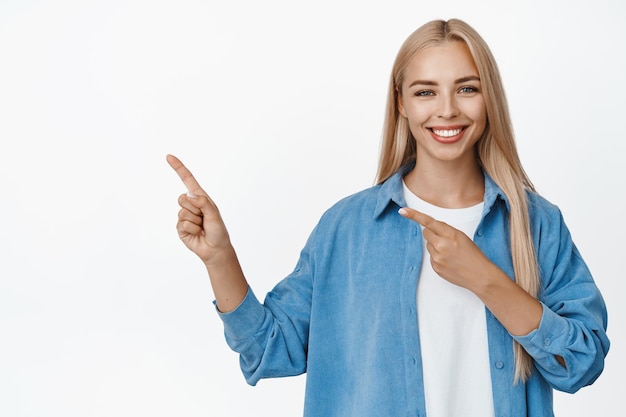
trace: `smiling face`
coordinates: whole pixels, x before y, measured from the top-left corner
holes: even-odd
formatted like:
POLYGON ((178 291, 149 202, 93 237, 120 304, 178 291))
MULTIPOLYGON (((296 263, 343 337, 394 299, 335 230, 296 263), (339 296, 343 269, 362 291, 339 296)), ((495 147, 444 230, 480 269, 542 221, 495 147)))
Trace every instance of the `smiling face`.
POLYGON ((487 119, 486 110, 478 71, 468 48, 464 42, 452 41, 426 48, 415 55, 405 70, 403 84, 399 87, 398 104, 400 114, 408 120, 410 130, 416 141, 417 153, 417 164, 429 164, 441 162, 448 162, 477 164, 475 156, 475 145, 485 130, 487 119))

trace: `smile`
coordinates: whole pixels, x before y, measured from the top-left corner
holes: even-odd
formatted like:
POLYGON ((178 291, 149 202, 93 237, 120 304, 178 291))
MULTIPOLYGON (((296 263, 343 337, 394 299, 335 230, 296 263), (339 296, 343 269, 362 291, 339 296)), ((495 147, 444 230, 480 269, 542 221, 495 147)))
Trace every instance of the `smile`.
POLYGON ((448 138, 458 135, 462 132, 463 128, 456 128, 458 129, 446 130, 431 129, 434 134, 441 137, 448 138))

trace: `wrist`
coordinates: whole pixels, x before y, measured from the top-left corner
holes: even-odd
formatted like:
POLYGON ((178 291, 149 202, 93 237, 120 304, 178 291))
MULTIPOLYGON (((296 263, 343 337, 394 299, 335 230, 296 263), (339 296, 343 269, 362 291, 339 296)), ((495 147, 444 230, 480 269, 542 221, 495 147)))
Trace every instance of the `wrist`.
POLYGON ((504 272, 493 263, 489 262, 488 267, 481 269, 482 272, 479 278, 473 281, 472 288, 468 288, 480 298, 483 300, 490 297, 499 292, 500 289, 514 283, 504 272))
POLYGON ((236 254, 234 249, 230 242, 229 243, 219 248, 214 248, 211 253, 207 258, 202 260, 207 270, 210 270, 227 264, 237 260, 236 254))

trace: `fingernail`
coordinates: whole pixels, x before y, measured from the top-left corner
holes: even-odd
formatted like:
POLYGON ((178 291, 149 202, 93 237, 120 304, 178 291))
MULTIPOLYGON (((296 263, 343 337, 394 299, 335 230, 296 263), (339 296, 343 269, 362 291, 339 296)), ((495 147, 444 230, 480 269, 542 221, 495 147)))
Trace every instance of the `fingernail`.
POLYGON ((188 197, 194 199, 196 198, 196 195, 188 191, 187 194, 188 197))
POLYGON ((407 215, 408 213, 408 211, 404 208, 400 208, 398 211, 399 214, 403 215, 407 215))

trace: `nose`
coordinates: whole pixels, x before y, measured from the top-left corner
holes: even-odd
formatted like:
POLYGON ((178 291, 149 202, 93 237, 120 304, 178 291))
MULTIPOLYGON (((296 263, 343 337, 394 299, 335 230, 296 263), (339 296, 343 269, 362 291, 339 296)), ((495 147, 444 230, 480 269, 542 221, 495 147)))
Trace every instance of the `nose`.
POLYGON ((459 111, 458 104, 456 98, 454 94, 441 94, 439 98, 438 117, 447 119, 455 117, 459 115, 459 111))

